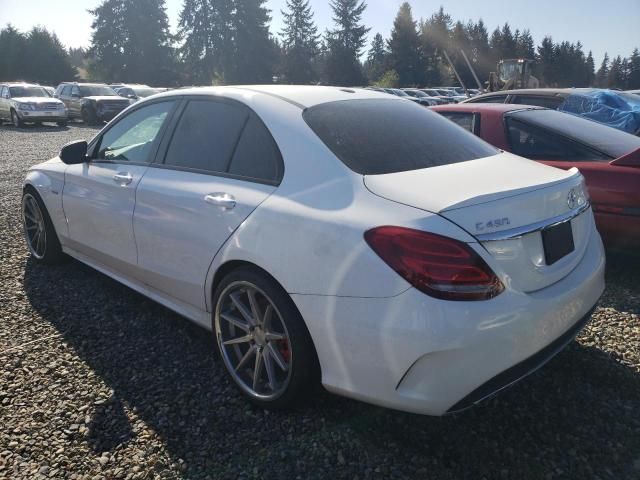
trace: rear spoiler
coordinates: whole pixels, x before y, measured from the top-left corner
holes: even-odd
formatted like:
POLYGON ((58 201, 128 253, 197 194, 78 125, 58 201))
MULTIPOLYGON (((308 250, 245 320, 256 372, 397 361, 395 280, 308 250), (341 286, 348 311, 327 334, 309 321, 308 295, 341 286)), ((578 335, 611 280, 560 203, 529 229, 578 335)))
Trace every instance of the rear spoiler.
POLYGON ((619 166, 636 167, 640 167, 640 148, 639 148, 629 153, 611 161, 609 165, 619 166))

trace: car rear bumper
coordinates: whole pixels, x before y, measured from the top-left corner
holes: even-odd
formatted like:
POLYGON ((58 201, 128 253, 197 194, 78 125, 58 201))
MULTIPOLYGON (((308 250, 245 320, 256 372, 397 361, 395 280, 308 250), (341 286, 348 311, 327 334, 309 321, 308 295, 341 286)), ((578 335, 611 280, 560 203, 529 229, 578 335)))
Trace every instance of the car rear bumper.
POLYGON ((469 406, 516 381, 542 365, 570 341, 584 325, 604 289, 604 254, 600 237, 593 229, 584 256, 575 269, 558 282, 535 292, 523 293, 509 288, 492 300, 473 302, 444 301, 432 298, 412 288, 397 296, 389 298, 326 297, 310 295, 291 295, 306 322, 315 344, 322 370, 322 381, 327 390, 378 405, 421 414, 440 415, 469 406))

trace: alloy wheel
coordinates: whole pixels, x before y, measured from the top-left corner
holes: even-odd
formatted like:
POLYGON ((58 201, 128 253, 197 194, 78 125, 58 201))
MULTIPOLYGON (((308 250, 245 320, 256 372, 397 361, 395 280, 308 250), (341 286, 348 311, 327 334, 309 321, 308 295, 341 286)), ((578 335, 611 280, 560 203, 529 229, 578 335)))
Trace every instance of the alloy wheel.
POLYGON ((18 128, 22 125, 20 125, 20 121, 15 111, 12 111, 11 114, 11 119, 14 126, 14 127, 18 128))
POLYGON ((46 251, 46 228, 44 216, 34 196, 27 192, 23 198, 22 207, 24 231, 28 247, 32 255, 39 260, 43 259, 46 251))
POLYGON ((217 342, 225 365, 235 382, 249 395, 259 400, 275 400, 287 389, 290 381, 293 361, 290 339, 286 326, 278 310, 272 300, 258 287, 246 281, 231 282, 220 295, 215 311, 215 326, 217 342))

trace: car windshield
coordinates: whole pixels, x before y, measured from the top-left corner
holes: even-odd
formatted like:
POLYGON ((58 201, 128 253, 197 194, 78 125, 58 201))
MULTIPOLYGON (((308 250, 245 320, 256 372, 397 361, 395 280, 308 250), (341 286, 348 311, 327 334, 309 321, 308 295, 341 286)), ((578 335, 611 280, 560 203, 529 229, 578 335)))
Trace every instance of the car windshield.
POLYGON ((117 96, 116 92, 110 87, 106 86, 94 85, 89 86, 79 86, 80 92, 82 97, 95 96, 117 96))
POLYGON ((437 91, 440 95, 449 96, 453 96, 453 93, 447 90, 437 90, 437 91))
POLYGON ((548 109, 533 109, 518 111, 508 114, 509 117, 519 120, 525 123, 552 131, 599 151, 613 158, 617 158, 640 148, 640 138, 633 135, 590 120, 585 119, 571 114, 548 109))
POLYGON ((317 105, 306 109, 303 116, 308 125, 337 157, 352 170, 363 175, 383 174, 414 170, 456 163, 496 155, 500 151, 474 135, 465 131, 445 118, 413 102, 390 99, 363 99, 330 102, 317 105))
POLYGON ((47 97, 49 96, 46 91, 42 87, 32 86, 17 86, 13 87, 9 87, 10 94, 12 98, 21 97, 47 97))
POLYGON ((406 96, 410 96, 407 93, 401 90, 397 89, 393 89, 393 92, 398 96, 404 97, 406 96))
POLYGON ((411 93, 413 96, 421 98, 428 97, 430 96, 420 91, 416 90, 412 90, 411 93))

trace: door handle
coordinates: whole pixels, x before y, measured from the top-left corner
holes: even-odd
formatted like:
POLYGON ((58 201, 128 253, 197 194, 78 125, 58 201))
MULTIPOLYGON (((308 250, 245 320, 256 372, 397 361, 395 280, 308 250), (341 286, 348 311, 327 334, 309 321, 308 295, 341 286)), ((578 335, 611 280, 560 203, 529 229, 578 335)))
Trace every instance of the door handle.
POLYGON ((113 175, 113 179, 114 181, 122 186, 126 186, 132 182, 133 178, 129 172, 119 172, 113 175))
POLYGON ((221 207, 226 210, 232 209, 236 206, 236 202, 235 198, 231 195, 227 193, 222 192, 218 192, 205 195, 204 199, 207 203, 221 207))

